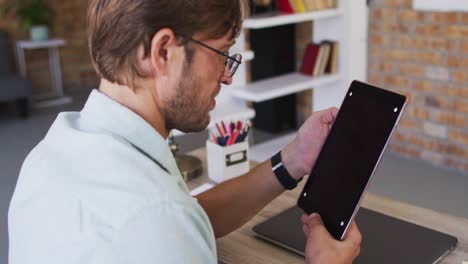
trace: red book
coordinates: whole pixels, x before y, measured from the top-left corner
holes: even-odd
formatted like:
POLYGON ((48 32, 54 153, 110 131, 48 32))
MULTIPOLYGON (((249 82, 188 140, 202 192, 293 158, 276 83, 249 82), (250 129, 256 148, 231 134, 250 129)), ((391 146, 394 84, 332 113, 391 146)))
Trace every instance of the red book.
POLYGON ((320 48, 320 45, 314 44, 315 43, 311 43, 307 45, 302 64, 300 70, 301 73, 308 75, 312 75, 312 74, 314 70, 314 66, 316 63, 320 48))
POLYGON ((292 7, 289 2, 289 0, 277 0, 278 10, 279 12, 284 13, 295 13, 294 9, 292 7))

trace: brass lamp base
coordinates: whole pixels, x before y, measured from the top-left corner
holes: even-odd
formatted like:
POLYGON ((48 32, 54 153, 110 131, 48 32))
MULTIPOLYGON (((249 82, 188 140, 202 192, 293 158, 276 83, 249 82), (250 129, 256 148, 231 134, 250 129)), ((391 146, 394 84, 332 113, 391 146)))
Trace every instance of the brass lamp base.
POLYGON ((201 175, 203 169, 202 168, 202 164, 201 160, 193 156, 185 155, 176 155, 175 158, 179 169, 183 178, 186 182, 201 175))
POLYGON ((175 141, 171 131, 168 138, 168 143, 173 154, 180 172, 183 178, 186 182, 192 179, 201 175, 202 171, 202 164, 201 160, 193 156, 187 155, 178 155, 177 153, 179 149, 178 145, 175 141))

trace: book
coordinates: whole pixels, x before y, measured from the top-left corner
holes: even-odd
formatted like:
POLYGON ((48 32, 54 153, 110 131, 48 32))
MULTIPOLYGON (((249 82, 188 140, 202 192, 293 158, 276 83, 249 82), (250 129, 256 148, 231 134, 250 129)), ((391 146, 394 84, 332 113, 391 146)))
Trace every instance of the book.
POLYGON ((331 59, 331 63, 330 72, 332 74, 337 73, 338 69, 338 65, 339 51, 339 44, 338 42, 334 42, 333 45, 333 51, 331 59))
POLYGON ((313 43, 309 43, 306 48, 306 50, 303 57, 303 61, 300 70, 301 73, 308 75, 312 75, 314 68, 318 55, 320 47, 320 45, 313 43))
POLYGON ((317 9, 316 6, 316 0, 303 0, 304 2, 305 7, 307 11, 313 11, 317 9))
POLYGON ((296 3, 296 0, 288 0, 289 3, 291 7, 294 11, 295 14, 296 12, 297 14, 298 10, 296 3))
POLYGON ((317 74, 314 76, 319 76, 323 74, 322 72, 323 64, 325 63, 325 59, 327 46, 323 44, 321 44, 322 54, 321 53, 322 57, 321 55, 320 60, 318 63, 318 65, 317 74))
POLYGON ((278 11, 282 13, 289 13, 287 14, 293 13, 295 12, 292 6, 291 5, 289 0, 278 0, 278 11))
POLYGON ((297 9, 298 14, 299 13, 302 13, 306 12, 306 11, 303 0, 295 0, 296 5, 297 9))
POLYGON ((323 75, 325 74, 325 70, 329 61, 330 58, 331 44, 330 42, 324 42, 323 44, 322 42, 323 51, 323 55, 321 59, 319 70, 319 74, 317 75, 323 75))
POLYGON ((319 74, 320 65, 322 60, 323 56, 324 49, 322 45, 320 45, 318 55, 314 65, 313 71, 312 72, 312 76, 318 76, 319 74))
POLYGON ((337 72, 338 58, 339 51, 339 47, 338 42, 336 42, 326 41, 325 44, 326 42, 329 46, 329 53, 328 60, 326 63, 325 69, 324 73, 332 74, 337 72))
POLYGON ((325 62, 324 69, 323 73, 331 73, 331 68, 332 60, 334 49, 334 44, 337 42, 331 41, 326 40, 321 43, 328 46, 328 57, 326 61, 325 62))
POLYGON ((319 43, 309 43, 306 47, 304 54, 302 63, 300 68, 300 72, 307 75, 316 76, 320 76, 326 74, 332 74, 337 72, 338 64, 339 45, 338 42, 326 40, 319 43))
POLYGON ((319 10, 326 9, 328 4, 327 5, 328 0, 315 0, 316 2, 316 6, 317 10, 319 10))
POLYGON ((329 54, 328 59, 325 64, 324 71, 323 73, 327 73, 327 74, 331 73, 331 67, 333 54, 334 50, 333 50, 335 42, 327 41, 326 43, 328 44, 329 48, 329 54))

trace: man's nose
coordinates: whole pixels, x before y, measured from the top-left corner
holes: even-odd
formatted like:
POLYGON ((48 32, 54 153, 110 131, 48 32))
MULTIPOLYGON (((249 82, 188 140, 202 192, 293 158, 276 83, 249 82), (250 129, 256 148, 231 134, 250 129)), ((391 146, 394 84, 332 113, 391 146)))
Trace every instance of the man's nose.
POLYGON ((221 83, 225 85, 230 85, 232 82, 232 77, 228 77, 224 74, 223 73, 220 80, 220 84, 221 83))

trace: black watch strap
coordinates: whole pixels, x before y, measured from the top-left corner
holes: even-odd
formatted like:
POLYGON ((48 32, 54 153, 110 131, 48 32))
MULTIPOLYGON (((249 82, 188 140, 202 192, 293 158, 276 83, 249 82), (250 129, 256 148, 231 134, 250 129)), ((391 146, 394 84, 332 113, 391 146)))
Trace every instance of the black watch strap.
POLYGON ((281 151, 280 151, 271 158, 272 171, 273 171, 276 176, 278 180, 285 189, 290 190, 294 189, 297 185, 302 179, 302 178, 298 180, 294 179, 289 173, 285 167, 282 161, 281 155, 281 151))

